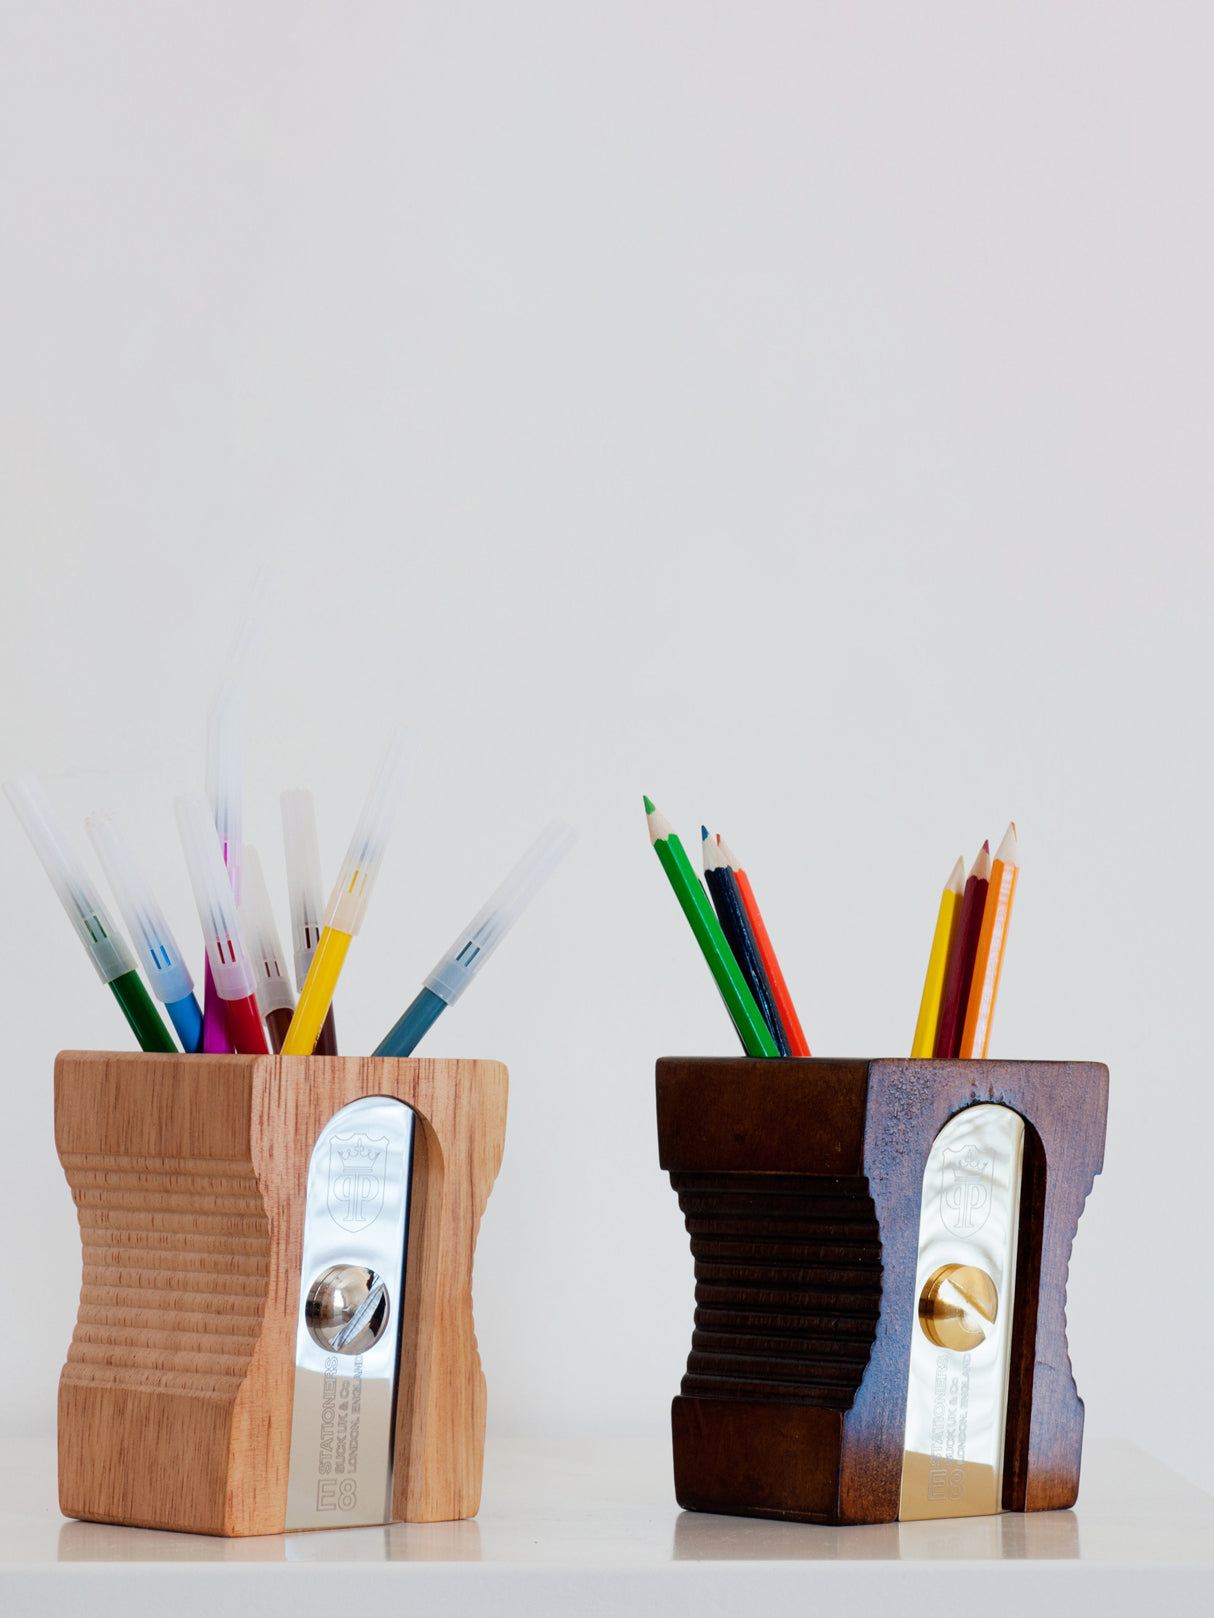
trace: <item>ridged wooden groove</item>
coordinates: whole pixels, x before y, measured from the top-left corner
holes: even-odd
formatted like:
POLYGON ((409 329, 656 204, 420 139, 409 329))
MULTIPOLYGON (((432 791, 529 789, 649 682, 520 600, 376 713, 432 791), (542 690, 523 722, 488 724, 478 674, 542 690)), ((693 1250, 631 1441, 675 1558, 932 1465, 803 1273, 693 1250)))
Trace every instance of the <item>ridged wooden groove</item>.
MULTIPOLYGON (((264 1310, 257 1282, 245 1283, 254 1289, 247 1296, 228 1289, 223 1315, 216 1315, 214 1293, 183 1289, 167 1294, 163 1292, 149 1301, 146 1287, 114 1287, 104 1283, 95 1284, 87 1280, 81 1291, 82 1305, 119 1314, 123 1318, 128 1318, 131 1309, 144 1309, 150 1314, 162 1312, 171 1315, 206 1314, 213 1324, 208 1328, 216 1331, 240 1329, 232 1323, 246 1318, 259 1324, 264 1310)), ((155 1285, 158 1279, 154 1274, 143 1279, 155 1285)))
POLYGON ((250 1163, 69 1154, 62 1158, 78 1212, 83 1250, 81 1306, 64 1375, 78 1385, 232 1396, 238 1392, 259 1337, 270 1282, 269 1223, 250 1163))
POLYGON ((869 1361, 880 1312, 882 1266, 880 1234, 865 1178, 818 1178, 774 1174, 673 1172, 671 1176, 690 1237, 695 1267, 697 1305, 691 1351, 681 1389, 684 1396, 817 1406, 841 1410, 850 1409, 869 1361))

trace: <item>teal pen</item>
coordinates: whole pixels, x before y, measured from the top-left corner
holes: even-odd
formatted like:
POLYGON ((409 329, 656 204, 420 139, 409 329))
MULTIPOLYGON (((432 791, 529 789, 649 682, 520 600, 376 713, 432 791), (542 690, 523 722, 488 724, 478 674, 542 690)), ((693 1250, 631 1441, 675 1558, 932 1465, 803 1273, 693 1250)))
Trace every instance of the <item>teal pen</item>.
POLYGON ((461 995, 576 840, 577 832, 568 824, 557 820, 548 825, 472 921, 465 927, 429 975, 413 1001, 373 1052, 376 1057, 403 1057, 409 1055, 445 1009, 461 995))

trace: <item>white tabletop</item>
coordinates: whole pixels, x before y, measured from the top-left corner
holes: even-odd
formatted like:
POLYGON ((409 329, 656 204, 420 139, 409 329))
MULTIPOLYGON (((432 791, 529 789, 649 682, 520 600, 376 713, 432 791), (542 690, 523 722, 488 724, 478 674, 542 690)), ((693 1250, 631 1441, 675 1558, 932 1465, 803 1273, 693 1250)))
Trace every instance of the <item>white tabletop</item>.
POLYGON ((57 1614, 175 1618, 256 1612, 259 1618, 361 1618, 366 1612, 469 1618, 580 1618, 581 1614, 710 1618, 732 1613, 859 1618, 870 1613, 945 1618, 955 1602, 988 1618, 1162 1613, 1171 1618, 1214 1613, 1214 1500, 1127 1443, 1090 1441, 1086 1447, 1080 1503, 1070 1512, 836 1529, 680 1512, 673 1498, 669 1444, 651 1441, 490 1441, 481 1511, 476 1521, 227 1540, 67 1521, 57 1513, 53 1441, 26 1439, 6 1443, 0 1468, 0 1611, 8 1618, 53 1618, 57 1614), (941 1577, 957 1580, 957 1563, 968 1563, 961 1586, 941 1606, 941 1577))

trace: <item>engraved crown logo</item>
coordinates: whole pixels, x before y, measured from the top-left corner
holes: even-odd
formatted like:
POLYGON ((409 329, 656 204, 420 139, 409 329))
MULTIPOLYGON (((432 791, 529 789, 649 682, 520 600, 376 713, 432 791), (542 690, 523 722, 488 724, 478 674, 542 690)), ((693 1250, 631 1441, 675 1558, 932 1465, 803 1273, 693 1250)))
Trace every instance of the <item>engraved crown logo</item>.
POLYGON ((365 1229, 378 1218, 384 1202, 387 1137, 372 1137, 363 1133, 334 1136, 330 1146, 328 1208, 332 1219, 344 1230, 355 1232, 365 1229))
POLYGON ((940 1197, 940 1216, 947 1229, 957 1236, 966 1237, 973 1235, 985 1224, 991 1209, 993 1197, 994 1156, 982 1151, 971 1142, 961 1149, 944 1148, 940 1197))
POLYGON ((364 1165, 372 1164, 379 1153, 372 1150, 363 1137, 357 1137, 351 1145, 338 1148, 338 1155, 342 1162, 348 1166, 358 1163, 364 1165))

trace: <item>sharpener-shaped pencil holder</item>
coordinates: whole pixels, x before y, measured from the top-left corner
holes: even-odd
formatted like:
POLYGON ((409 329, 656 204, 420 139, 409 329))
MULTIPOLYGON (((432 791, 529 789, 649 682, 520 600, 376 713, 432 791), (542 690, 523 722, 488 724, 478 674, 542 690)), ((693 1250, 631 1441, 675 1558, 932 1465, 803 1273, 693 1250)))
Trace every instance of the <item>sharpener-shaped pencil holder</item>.
POLYGON ((471 1317, 471 1275, 476 1235, 503 1153, 507 1095, 507 1070, 497 1062, 325 1057, 174 1056, 62 1053, 55 1065, 55 1141, 78 1211, 84 1257, 80 1309, 58 1395, 60 1509, 69 1517, 217 1535, 251 1535, 355 1523, 459 1519, 476 1515, 480 1496, 487 1396, 471 1317))
POLYGON ((839 1525, 1069 1507, 1077 1498, 1084 1412, 1072 1378, 1065 1334, 1066 1275, 1079 1217, 1104 1156, 1108 1069, 1083 1063, 892 1060, 660 1059, 656 1073, 659 1152, 683 1211, 695 1261, 696 1307, 692 1349, 672 1417, 676 1496, 685 1509, 839 1525))

